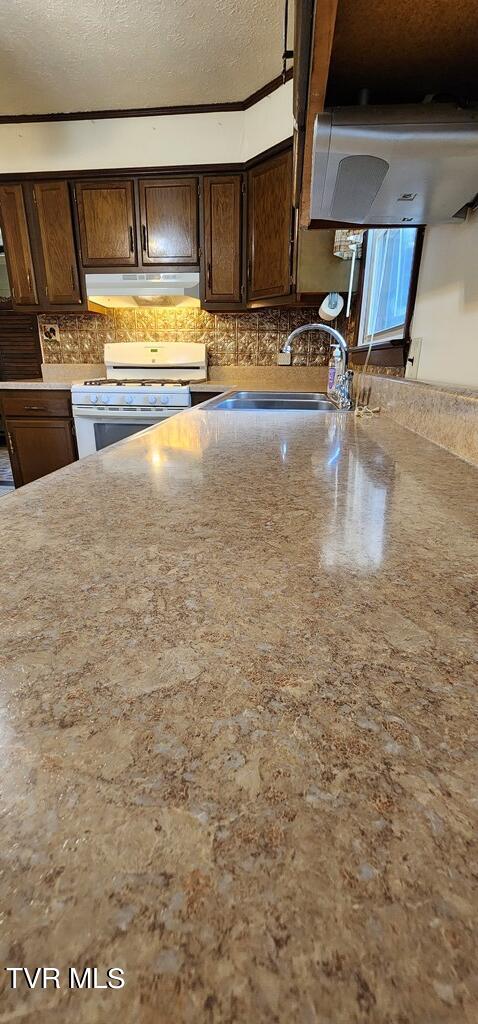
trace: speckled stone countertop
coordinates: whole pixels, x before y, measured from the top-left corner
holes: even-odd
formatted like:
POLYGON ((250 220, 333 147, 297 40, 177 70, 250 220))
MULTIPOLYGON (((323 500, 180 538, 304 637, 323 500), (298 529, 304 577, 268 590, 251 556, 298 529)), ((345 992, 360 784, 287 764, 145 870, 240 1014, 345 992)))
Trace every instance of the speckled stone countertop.
MULTIPOLYGON (((84 383, 84 376, 70 383, 69 382, 54 380, 41 380, 41 379, 17 381, 0 381, 0 391, 7 390, 70 390, 72 383, 84 383)), ((230 390, 231 385, 223 385, 210 382, 195 383, 190 386, 191 392, 207 392, 220 394, 230 390)))
MULTIPOLYGON (((55 381, 51 380, 47 381, 40 379, 35 379, 31 380, 7 381, 0 381, 0 391, 9 390, 62 390, 69 391, 71 388, 71 383, 63 381, 55 381)), ((82 383, 83 379, 79 379, 74 383, 82 383)))
POLYGON ((1 506, 2 549, 0 939, 2 966, 57 966, 61 989, 11 990, 1 970, 0 1022, 55 1024, 475 1024, 478 1015, 477 928, 478 917, 476 591, 478 555, 477 470, 386 418, 361 421, 340 413, 233 413, 198 407, 6 497, 1 506), (124 969, 126 984, 122 990, 70 991, 66 971, 88 967, 124 969))

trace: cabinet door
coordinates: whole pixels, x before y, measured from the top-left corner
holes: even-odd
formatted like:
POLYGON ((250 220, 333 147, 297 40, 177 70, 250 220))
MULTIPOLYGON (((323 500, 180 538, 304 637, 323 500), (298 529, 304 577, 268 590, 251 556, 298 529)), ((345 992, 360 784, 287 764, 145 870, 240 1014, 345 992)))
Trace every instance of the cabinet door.
POLYGON ((249 299, 287 295, 291 292, 292 218, 292 154, 288 152, 261 164, 249 171, 248 182, 248 294, 249 299))
POLYGON ((48 302, 53 305, 67 305, 82 302, 78 275, 69 190, 66 180, 34 183, 33 194, 37 211, 41 252, 43 259, 45 275, 45 289, 48 302))
POLYGON ((9 184, 0 186, 0 205, 2 230, 8 273, 14 306, 33 306, 38 305, 38 297, 28 229, 22 185, 18 184, 9 184))
POLYGON ((161 179, 140 181, 141 239, 143 264, 196 265, 198 261, 198 180, 194 179, 161 179))
POLYGON ((80 182, 76 184, 76 189, 83 267, 119 266, 137 265, 137 259, 135 239, 134 203, 133 182, 129 180, 124 181, 80 182))
POLYGON ((37 319, 35 314, 24 314, 3 309, 0 313, 0 380, 5 381, 29 380, 42 377, 41 367, 42 361, 42 354, 40 344, 37 319))
POLYGON ((77 459, 71 419, 32 419, 24 418, 14 419, 6 418, 5 425, 14 479, 17 488, 73 462, 77 459))
POLYGON ((205 296, 206 301, 240 302, 241 296, 241 179, 238 174, 228 176, 210 176, 204 178, 204 238, 206 273, 205 296))

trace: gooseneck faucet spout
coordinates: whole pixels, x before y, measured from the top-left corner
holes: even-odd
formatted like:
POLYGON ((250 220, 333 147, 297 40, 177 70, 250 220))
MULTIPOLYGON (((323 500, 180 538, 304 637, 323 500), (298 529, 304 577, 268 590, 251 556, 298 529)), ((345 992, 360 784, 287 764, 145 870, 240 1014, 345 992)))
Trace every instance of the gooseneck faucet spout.
POLYGON ((348 346, 344 337, 335 329, 324 323, 312 323, 299 326, 290 333, 285 342, 281 350, 283 353, 291 353, 292 349, 292 341, 299 335, 305 332, 312 331, 321 331, 330 335, 341 350, 343 358, 343 372, 337 376, 334 391, 331 397, 335 400, 339 407, 343 409, 350 409, 352 402, 351 396, 352 372, 347 370, 348 360, 348 346))
POLYGON ((312 323, 299 326, 290 333, 281 351, 287 353, 292 351, 292 342, 296 336, 308 331, 322 331, 330 335, 340 347, 342 352, 345 370, 348 362, 348 346, 346 340, 336 329, 331 327, 327 324, 319 323, 312 323))

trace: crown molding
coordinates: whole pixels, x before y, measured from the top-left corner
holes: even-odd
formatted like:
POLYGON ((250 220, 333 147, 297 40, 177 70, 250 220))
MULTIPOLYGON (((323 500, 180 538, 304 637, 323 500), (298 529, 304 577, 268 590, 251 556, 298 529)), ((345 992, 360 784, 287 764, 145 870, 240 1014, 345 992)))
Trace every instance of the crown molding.
POLYGON ((138 117, 172 116, 188 114, 218 113, 240 111, 245 111, 278 89, 293 77, 293 68, 289 68, 284 76, 281 74, 241 101, 221 103, 171 106, 125 109, 79 111, 42 114, 0 115, 0 124, 10 124, 41 123, 88 120, 112 119, 138 117))

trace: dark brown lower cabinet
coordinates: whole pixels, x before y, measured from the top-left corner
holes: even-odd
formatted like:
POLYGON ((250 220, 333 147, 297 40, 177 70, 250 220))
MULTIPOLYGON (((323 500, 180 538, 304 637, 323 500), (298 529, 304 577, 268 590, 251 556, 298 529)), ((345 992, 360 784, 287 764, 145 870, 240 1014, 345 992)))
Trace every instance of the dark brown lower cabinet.
POLYGON ((219 393, 215 391, 207 392, 208 391, 197 392, 191 391, 191 405, 194 406, 201 404, 207 401, 212 398, 219 397, 219 393))
POLYGON ((37 392, 33 390, 28 392, 10 391, 0 395, 5 431, 10 457, 15 486, 20 487, 67 465, 78 459, 69 394, 37 392))
POLYGON ((75 461, 76 455, 71 423, 69 420, 57 419, 25 419, 7 420, 5 425, 15 485, 18 487, 44 476, 75 461))

